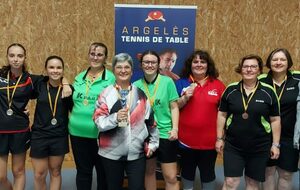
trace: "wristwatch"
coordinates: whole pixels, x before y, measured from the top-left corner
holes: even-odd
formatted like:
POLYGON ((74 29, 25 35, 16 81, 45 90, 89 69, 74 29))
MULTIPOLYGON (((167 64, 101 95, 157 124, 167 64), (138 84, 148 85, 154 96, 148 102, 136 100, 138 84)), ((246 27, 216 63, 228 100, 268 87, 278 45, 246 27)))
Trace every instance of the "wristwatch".
POLYGON ((280 144, 278 143, 272 143, 272 146, 274 146, 278 148, 280 148, 280 144))
POLYGON ((219 141, 224 141, 224 138, 222 137, 217 137, 216 140, 219 141))

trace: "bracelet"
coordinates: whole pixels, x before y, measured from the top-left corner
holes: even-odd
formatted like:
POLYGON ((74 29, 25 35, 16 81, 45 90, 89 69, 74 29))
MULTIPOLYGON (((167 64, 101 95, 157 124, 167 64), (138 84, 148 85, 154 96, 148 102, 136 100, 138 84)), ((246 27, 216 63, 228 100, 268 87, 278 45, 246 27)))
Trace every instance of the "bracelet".
POLYGON ((224 138, 220 137, 217 137, 216 140, 219 141, 224 141, 224 138))
POLYGON ((272 147, 273 146, 279 149, 280 148, 280 144, 278 143, 272 143, 272 147))

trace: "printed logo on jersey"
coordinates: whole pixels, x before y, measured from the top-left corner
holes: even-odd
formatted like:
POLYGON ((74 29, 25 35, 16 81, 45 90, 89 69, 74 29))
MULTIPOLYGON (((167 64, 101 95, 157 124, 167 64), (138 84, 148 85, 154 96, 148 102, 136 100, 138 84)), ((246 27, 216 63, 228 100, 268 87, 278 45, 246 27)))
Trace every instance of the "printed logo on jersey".
POLYGON ((5 78, 0 77, 0 83, 4 83, 7 84, 8 82, 9 81, 5 78))
POLYGON ((208 91, 208 95, 214 96, 218 96, 218 94, 217 89, 213 89, 213 90, 208 91))
POLYGON ((295 87, 290 87, 286 88, 287 91, 294 90, 295 90, 295 87))
POLYGON ((260 103, 264 103, 264 100, 262 100, 256 99, 255 102, 260 103))
POLYGON ((162 105, 161 104, 160 99, 155 99, 155 100, 154 104, 158 106, 162 105))

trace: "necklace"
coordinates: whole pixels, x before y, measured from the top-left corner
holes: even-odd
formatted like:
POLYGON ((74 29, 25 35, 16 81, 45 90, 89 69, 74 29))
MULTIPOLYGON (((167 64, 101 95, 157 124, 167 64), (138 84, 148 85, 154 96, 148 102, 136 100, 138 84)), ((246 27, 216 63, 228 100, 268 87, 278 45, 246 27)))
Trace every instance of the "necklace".
POLYGON ((98 72, 95 74, 88 73, 89 80, 90 79, 93 83, 97 78, 98 80, 99 76, 101 76, 103 72, 103 70, 99 71, 101 72, 98 72))

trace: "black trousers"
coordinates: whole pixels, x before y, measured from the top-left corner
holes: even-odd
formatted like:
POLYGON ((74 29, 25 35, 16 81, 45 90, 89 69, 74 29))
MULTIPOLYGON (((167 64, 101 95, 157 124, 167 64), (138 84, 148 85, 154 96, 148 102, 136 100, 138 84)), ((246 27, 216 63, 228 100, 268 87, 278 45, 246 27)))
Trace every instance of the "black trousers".
POLYGON ((101 158, 104 166, 106 177, 107 182, 108 190, 122 190, 122 186, 124 177, 124 172, 126 172, 128 180, 128 190, 143 190, 144 188, 145 167, 146 161, 145 157, 143 157, 139 159, 131 161, 119 160, 112 160, 102 157, 101 158))
POLYGON ((107 190, 107 187, 105 177, 104 169, 101 160, 100 156, 98 154, 98 150, 97 139, 87 138, 74 136, 70 135, 71 143, 75 162, 77 171, 76 178, 76 182, 77 190, 90 190, 92 186, 93 170, 94 166, 95 167, 97 175, 97 190, 107 190))

